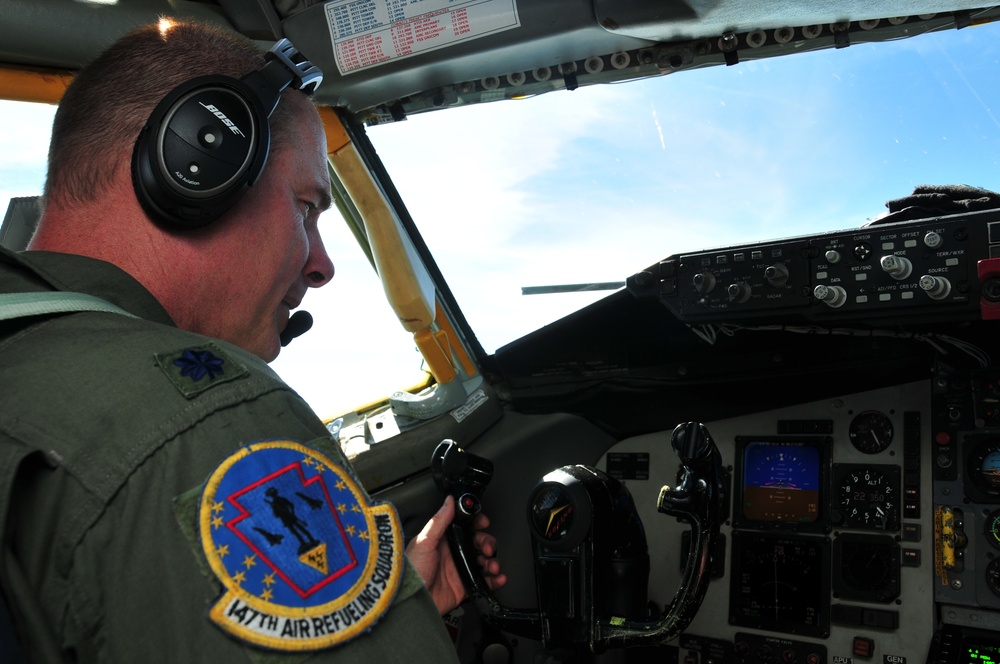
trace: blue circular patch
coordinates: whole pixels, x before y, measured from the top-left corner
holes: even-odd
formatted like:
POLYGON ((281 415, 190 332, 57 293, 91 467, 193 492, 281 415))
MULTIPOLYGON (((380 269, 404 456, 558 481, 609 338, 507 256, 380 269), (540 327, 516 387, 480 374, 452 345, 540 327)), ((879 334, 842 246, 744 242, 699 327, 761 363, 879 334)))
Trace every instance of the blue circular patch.
POLYGON ((334 645, 365 631, 387 610, 401 578, 402 548, 398 518, 390 505, 370 505, 365 494, 344 469, 313 449, 290 441, 273 441, 244 447, 224 461, 208 480, 199 509, 202 545, 213 571, 227 590, 209 614, 222 628, 250 642, 284 650, 315 649, 334 645))

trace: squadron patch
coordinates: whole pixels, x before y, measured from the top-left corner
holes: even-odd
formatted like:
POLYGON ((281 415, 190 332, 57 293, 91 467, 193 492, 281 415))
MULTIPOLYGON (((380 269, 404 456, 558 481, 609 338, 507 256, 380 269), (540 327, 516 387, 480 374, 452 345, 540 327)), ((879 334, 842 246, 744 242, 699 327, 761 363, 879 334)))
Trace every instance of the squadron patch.
POLYGON ((397 514, 390 504, 369 504, 367 497, 345 470, 315 450, 291 441, 275 441, 252 444, 227 458, 212 475, 202 495, 199 511, 201 543, 212 569, 226 590, 210 611, 210 619, 227 632, 253 644, 286 651, 315 650, 340 644, 370 629, 388 609, 399 586, 403 568, 402 538, 397 514))

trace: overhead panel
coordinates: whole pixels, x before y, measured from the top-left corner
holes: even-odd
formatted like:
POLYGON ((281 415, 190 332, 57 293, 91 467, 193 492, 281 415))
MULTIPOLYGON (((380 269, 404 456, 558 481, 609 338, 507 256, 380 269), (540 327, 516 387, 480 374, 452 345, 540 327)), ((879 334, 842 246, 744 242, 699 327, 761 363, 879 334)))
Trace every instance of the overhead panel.
POLYGON ((799 0, 778 5, 745 1, 664 2, 651 0, 560 0, 540 3, 515 0, 420 0, 406 3, 395 0, 334 0, 294 9, 283 17, 282 29, 328 76, 316 99, 321 103, 348 109, 367 125, 398 121, 411 114, 468 104, 522 98, 560 90, 667 74, 713 65, 734 65, 747 60, 916 36, 931 31, 960 28, 996 19, 998 8, 975 9, 974 3, 925 0, 907 4, 903 16, 899 6, 884 1, 823 3, 799 0))
MULTIPOLYGON (((310 7, 283 20, 284 34, 329 76, 319 92, 319 101, 357 111, 459 83, 538 68, 543 63, 551 67, 646 44, 642 41, 608 32, 595 22, 592 4, 587 0, 561 0, 541 3, 512 0, 486 0, 480 3, 444 3, 426 0, 403 12, 392 11, 397 4, 388 0, 340 0, 310 7)), ((442 93, 441 105, 448 103, 446 88, 442 93)))
POLYGON ((686 2, 663 2, 659 0, 593 0, 595 15, 600 26, 616 34, 657 42, 706 38, 725 34, 799 26, 821 26, 837 23, 878 19, 907 15, 924 16, 972 9, 983 6, 983 2, 944 2, 940 0, 919 0, 903 3, 880 0, 849 0, 837 2, 819 2, 815 0, 795 0, 778 3, 769 3, 749 1, 693 0, 686 2))

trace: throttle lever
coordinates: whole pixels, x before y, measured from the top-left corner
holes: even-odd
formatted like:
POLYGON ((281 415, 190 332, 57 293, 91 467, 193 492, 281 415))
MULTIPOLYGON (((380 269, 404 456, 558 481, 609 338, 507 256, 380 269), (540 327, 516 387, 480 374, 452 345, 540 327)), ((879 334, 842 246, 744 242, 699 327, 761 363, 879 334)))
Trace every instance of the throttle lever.
POLYGON ((481 495, 493 476, 493 463, 487 459, 466 452, 452 440, 444 439, 436 448, 432 455, 431 464, 432 477, 438 489, 454 498, 456 510, 454 519, 446 531, 447 540, 457 569, 470 598, 476 599, 487 596, 487 587, 476 561, 476 550, 473 540, 473 518, 482 510, 481 495))

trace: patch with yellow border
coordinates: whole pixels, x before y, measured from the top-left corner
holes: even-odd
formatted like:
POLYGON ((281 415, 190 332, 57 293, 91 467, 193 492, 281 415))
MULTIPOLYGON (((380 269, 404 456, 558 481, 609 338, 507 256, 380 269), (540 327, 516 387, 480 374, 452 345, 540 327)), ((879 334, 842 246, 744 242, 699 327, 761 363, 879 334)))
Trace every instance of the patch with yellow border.
POLYGON ((210 619, 225 631, 252 644, 285 651, 317 650, 343 643, 370 629, 387 611, 398 588, 404 565, 401 531, 397 515, 392 505, 371 503, 348 472, 322 454, 292 440, 255 443, 232 454, 212 474, 201 497, 199 511, 201 543, 212 569, 226 590, 210 611, 210 619))

